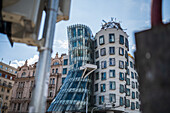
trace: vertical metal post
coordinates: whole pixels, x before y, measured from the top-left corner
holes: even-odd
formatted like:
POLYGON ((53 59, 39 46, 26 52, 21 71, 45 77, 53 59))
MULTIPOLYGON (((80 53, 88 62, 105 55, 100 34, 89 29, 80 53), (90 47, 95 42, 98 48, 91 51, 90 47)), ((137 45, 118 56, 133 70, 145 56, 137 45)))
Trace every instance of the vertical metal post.
POLYGON ((44 47, 39 48, 40 53, 39 56, 38 67, 37 65, 36 71, 35 82, 36 80, 35 88, 33 93, 33 97, 31 101, 31 104, 29 108, 29 113, 45 113, 46 109, 46 101, 48 89, 49 78, 50 74, 50 67, 51 57, 53 41, 55 28, 56 21, 57 15, 58 6, 59 0, 48 0, 47 3, 48 4, 47 8, 45 24, 43 36, 44 40, 45 38, 44 47))

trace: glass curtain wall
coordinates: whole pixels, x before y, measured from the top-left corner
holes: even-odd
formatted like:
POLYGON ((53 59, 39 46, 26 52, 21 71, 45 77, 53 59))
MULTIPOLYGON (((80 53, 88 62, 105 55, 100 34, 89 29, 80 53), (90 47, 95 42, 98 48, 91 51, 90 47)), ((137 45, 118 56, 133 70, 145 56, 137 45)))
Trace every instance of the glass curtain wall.
MULTIPOLYGON (((89 27, 85 26, 86 25, 76 24, 78 25, 73 25, 68 27, 67 29, 68 33, 69 49, 70 70, 69 71, 67 76, 59 92, 51 104, 48 110, 49 112, 54 111, 69 111, 74 112, 78 111, 85 112, 87 94, 87 92, 89 96, 91 93, 90 87, 91 80, 90 77, 84 78, 82 77, 84 70, 79 70, 80 67, 86 64, 92 64, 93 62, 93 44, 92 33, 89 27)), ((90 96, 89 97, 90 100, 90 96)))

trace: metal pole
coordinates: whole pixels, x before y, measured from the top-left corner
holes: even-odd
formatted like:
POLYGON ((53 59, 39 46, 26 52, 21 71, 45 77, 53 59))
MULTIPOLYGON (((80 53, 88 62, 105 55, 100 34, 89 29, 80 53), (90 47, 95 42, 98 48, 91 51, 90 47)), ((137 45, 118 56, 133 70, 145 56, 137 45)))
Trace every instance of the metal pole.
POLYGON ((56 20, 57 17, 58 3, 59 0, 47 0, 48 4, 47 8, 45 24, 43 38, 45 38, 44 47, 39 48, 40 53, 39 56, 38 67, 37 65, 36 71, 35 82, 36 80, 35 88, 33 93, 33 97, 31 101, 31 104, 29 108, 29 113, 45 113, 46 109, 46 101, 48 89, 49 78, 50 74, 50 67, 51 57, 53 41, 55 28, 56 20))

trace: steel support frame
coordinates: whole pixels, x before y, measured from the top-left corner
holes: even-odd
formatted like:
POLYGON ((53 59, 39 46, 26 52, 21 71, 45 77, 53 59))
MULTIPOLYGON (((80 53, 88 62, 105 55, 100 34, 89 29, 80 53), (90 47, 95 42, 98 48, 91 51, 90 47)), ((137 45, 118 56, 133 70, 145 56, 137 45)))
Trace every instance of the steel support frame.
POLYGON ((52 52, 52 48, 54 36, 56 20, 57 16, 57 12, 58 8, 59 0, 47 0, 47 6, 45 22, 43 36, 44 40, 45 38, 44 45, 44 46, 39 48, 39 59, 38 64, 36 69, 35 78, 35 88, 33 92, 33 98, 31 99, 31 103, 29 107, 29 113, 45 113, 46 111, 46 101, 48 93, 48 88, 50 72, 51 56, 52 52))

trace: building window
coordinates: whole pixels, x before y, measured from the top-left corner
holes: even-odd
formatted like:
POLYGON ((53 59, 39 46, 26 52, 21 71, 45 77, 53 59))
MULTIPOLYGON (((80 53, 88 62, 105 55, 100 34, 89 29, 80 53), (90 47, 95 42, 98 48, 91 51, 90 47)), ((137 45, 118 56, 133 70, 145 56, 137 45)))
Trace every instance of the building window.
POLYGON ((7 89, 7 93, 10 93, 10 91, 11 90, 7 89))
POLYGON ((73 41, 72 44, 73 47, 77 47, 77 41, 73 41))
POLYGON ((135 99, 135 92, 132 91, 132 99, 135 99))
POLYGON ((129 69, 127 69, 127 73, 129 76, 130 71, 129 73, 129 69))
POLYGON ((59 62, 54 62, 53 65, 59 65, 59 62))
POLYGON ((100 55, 102 56, 106 55, 106 48, 102 48, 101 50, 100 48, 100 55))
POLYGON ((33 75, 31 76, 35 76, 35 71, 33 71, 33 75))
POLYGON ((96 96, 94 96, 94 104, 96 104, 96 96))
POLYGON ((53 78, 52 83, 53 84, 55 84, 55 78, 53 78))
POLYGON ((67 68, 63 68, 63 74, 67 74, 67 68))
POLYGON ((25 77, 26 76, 26 72, 23 72, 21 76, 21 77, 25 77))
POLYGON ((20 103, 18 103, 18 107, 17 109, 19 112, 20 108, 20 103))
POLYGON ((53 97, 53 92, 51 90, 49 93, 49 97, 53 97))
POLYGON ((133 102, 131 102, 131 110, 135 110, 135 103, 133 102))
POLYGON ((99 52, 97 51, 96 50, 95 55, 96 59, 99 58, 99 52))
POLYGON ((126 78, 126 85, 130 85, 130 79, 128 78, 126 78))
POLYGON ((120 35, 119 40, 119 44, 122 44, 123 46, 124 42, 124 36, 120 35))
POLYGON ((124 61, 119 60, 119 68, 122 69, 124 68, 124 61))
POLYGON ((136 109, 139 109, 139 102, 136 102, 136 109))
POLYGON ((103 35, 99 37, 99 44, 101 45, 105 43, 104 39, 104 35, 103 35))
POLYGON ((110 90, 115 90, 116 88, 116 82, 115 81, 111 81, 109 82, 110 88, 110 90))
POLYGON ((4 68, 7 70, 8 70, 8 67, 4 68))
POLYGON ((115 66, 115 58, 109 58, 109 65, 111 66, 115 66))
POLYGON ((138 99, 139 98, 139 94, 136 90, 136 98, 138 99))
POLYGON ((115 41, 115 35, 113 34, 109 34, 109 41, 110 43, 114 43, 115 41))
POLYGON ((120 72, 119 73, 119 80, 122 80, 123 82, 124 78, 124 73, 120 72))
POLYGON ((64 65, 68 65, 68 59, 64 59, 64 65))
POLYGON ((135 73, 131 72, 131 78, 135 79, 134 78, 134 74, 135 73))
POLYGON ((0 65, 1 70, 3 67, 3 65, 0 65))
POLYGON ((120 92, 119 90, 120 93, 124 93, 124 85, 120 84, 120 90, 119 88, 120 92))
POLYGON ((27 105, 27 112, 29 109, 29 102, 27 105))
POLYGON ((120 97, 120 98, 119 102, 120 101, 119 105, 122 106, 123 106, 123 97, 120 97))
MULTIPOLYGON (((128 58, 128 53, 125 49, 125 58, 129 59, 128 58)), ((128 65, 128 62, 127 63, 128 65)))
POLYGON ((124 49, 120 47, 119 48, 119 55, 122 55, 123 57, 124 53, 124 49))
POLYGON ((110 78, 115 77, 115 70, 109 70, 109 76, 110 78))
POLYGON ((30 90, 29 94, 29 98, 33 97, 32 96, 32 92, 30 90))
POLYGON ((99 78, 99 72, 96 72, 95 76, 95 80, 98 80, 99 78))
POLYGON ((139 88, 137 81, 136 83, 136 87, 138 90, 138 86, 139 88))
POLYGON ((78 29, 78 36, 81 36, 83 34, 83 30, 82 29, 78 29))
POLYGON ((135 79, 139 80, 138 79, 138 77, 136 73, 134 73, 135 75, 135 79))
POLYGON ((0 78, 2 75, 2 73, 0 73, 0 78))
POLYGON ((107 67, 107 65, 106 61, 101 61, 101 68, 103 69, 107 67))
POLYGON ((130 60, 130 67, 133 68, 133 64, 130 60))
POLYGON ((106 90, 105 84, 101 84, 100 87, 101 92, 105 92, 106 90))
POLYGON ((130 107, 130 101, 131 100, 127 99, 126 99, 125 103, 126 101, 125 105, 126 107, 130 107))
POLYGON ((2 86, 1 91, 2 92, 6 91, 5 90, 2 86))
POLYGON ((116 101, 116 94, 109 94, 109 99, 110 103, 115 103, 116 101))
POLYGON ((130 96, 130 89, 128 88, 126 88, 126 96, 130 96))
POLYGON ((104 96, 99 96, 99 104, 103 104, 105 100, 104 96))
POLYGON ((99 61, 96 62, 97 68, 98 70, 100 68, 99 63, 99 61))
POLYGON ((62 85, 64 82, 65 78, 62 78, 62 85))
POLYGON ((52 73, 54 73, 54 69, 52 69, 52 73))
POLYGON ((97 90, 98 92, 98 84, 99 83, 95 84, 95 88, 94 88, 96 93, 97 90))
POLYGON ((101 80, 106 80, 106 72, 102 72, 101 75, 101 80))
POLYGON ((129 47, 128 40, 129 39, 125 38, 125 46, 128 48, 129 47))
POLYGON ((97 40, 95 40, 94 43, 94 47, 97 48, 97 40))
POLYGON ((5 78, 9 77, 7 76, 9 75, 5 75, 5 78))
POLYGON ((115 47, 109 47, 109 53, 110 55, 114 55, 115 53, 115 47))
POLYGON ((135 86, 135 82, 132 81, 132 87, 134 90, 135 86))
POLYGON ((56 73, 58 73, 58 68, 56 68, 56 73))

